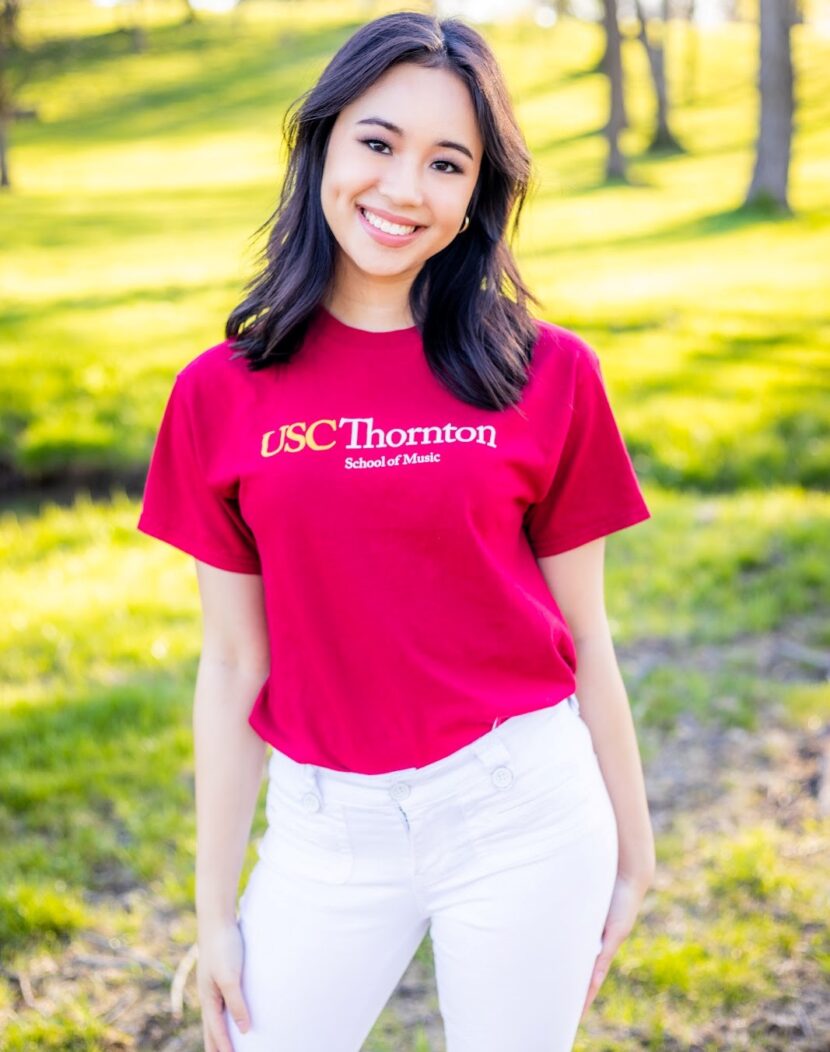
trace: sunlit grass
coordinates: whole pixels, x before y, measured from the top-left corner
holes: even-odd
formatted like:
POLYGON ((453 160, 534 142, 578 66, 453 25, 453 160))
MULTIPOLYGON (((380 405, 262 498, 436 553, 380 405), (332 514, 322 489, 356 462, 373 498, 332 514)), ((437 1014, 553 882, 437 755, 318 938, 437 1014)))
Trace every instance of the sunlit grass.
POLYGON ((107 1052, 115 1046, 108 1038, 108 1028, 101 1023, 87 1006, 79 1000, 74 1005, 47 1018, 33 1012, 14 1020, 3 1034, 5 1052, 31 1052, 35 1048, 41 1052, 107 1052))
MULTIPOLYGON (((714 1037, 713 1020, 746 1011, 761 1000, 792 996, 779 985, 789 962, 813 960, 827 971, 830 931, 816 920, 827 911, 828 863, 820 856, 812 859, 797 852, 799 831, 784 831, 767 824, 744 827, 733 839, 680 821, 675 832, 658 843, 658 869, 663 877, 659 893, 651 891, 648 924, 637 927, 621 947, 616 968, 609 973, 600 996, 605 1027, 656 1039, 669 1033, 674 1041, 699 1042, 701 1025, 714 1037)), ((713 1041, 712 1049, 729 1047, 713 1041)), ((618 1049, 633 1047, 622 1042, 618 1049)), ((589 1042, 576 1048, 592 1048, 589 1042)))
POLYGON ((792 618, 819 612, 828 592, 828 574, 823 542, 830 527, 830 494, 783 488, 701 498, 661 490, 646 494, 654 515, 649 521, 606 541, 611 557, 618 548, 620 566, 611 565, 608 585, 620 640, 659 638, 725 643, 744 634, 768 631, 792 618))
POLYGON ((89 920, 87 911, 76 896, 67 894, 65 882, 57 881, 53 887, 39 887, 33 884, 8 884, 0 892, 0 944, 7 953, 21 944, 26 945, 34 936, 48 945, 57 939, 71 935, 89 920))
POLYGON ((136 504, 125 498, 115 498, 111 509, 104 508, 81 496, 69 510, 52 505, 38 517, 20 517, 6 512, 0 519, 0 535, 9 556, 0 570, 0 583, 11 607, 0 631, 0 643, 5 655, 5 682, 0 691, 0 699, 11 700, 22 687, 40 699, 58 685, 80 689, 92 679, 104 684, 119 683, 132 673, 165 670, 193 657, 195 652, 194 617, 198 600, 193 562, 135 540, 136 504))

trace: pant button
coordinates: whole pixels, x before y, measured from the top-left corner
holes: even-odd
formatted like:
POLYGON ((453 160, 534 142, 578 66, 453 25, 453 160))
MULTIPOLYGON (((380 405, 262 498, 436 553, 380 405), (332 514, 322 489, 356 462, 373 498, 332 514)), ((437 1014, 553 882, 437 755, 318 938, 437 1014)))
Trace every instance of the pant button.
POLYGON ((500 766, 495 769, 492 773, 492 778, 493 784, 500 788, 504 788, 510 785, 513 779, 513 773, 508 767, 500 766))
POLYGON ((394 800, 401 800, 405 799, 409 796, 411 791, 410 786, 406 783, 400 782, 394 784, 390 789, 390 794, 394 800))
POLYGON ((310 792, 306 792, 302 798, 302 805, 308 812, 315 812, 319 810, 322 803, 316 793, 310 792))

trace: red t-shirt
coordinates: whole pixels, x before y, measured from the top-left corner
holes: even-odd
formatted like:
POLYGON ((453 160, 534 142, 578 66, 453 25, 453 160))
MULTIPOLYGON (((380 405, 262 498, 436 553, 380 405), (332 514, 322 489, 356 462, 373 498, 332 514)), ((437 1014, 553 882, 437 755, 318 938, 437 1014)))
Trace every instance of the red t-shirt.
POLYGON ((375 333, 348 326, 320 307, 293 361, 252 373, 227 340, 202 352, 178 372, 162 419, 148 471, 138 529, 223 570, 262 575, 270 650, 270 674, 253 703, 249 722, 262 738, 297 761, 340 770, 377 773, 430 764, 475 739, 508 717, 557 703, 575 691, 573 638, 536 561, 651 518, 610 406, 596 353, 573 332, 541 320, 529 380, 519 405, 499 412, 475 407, 453 396, 430 371, 417 328, 375 333))

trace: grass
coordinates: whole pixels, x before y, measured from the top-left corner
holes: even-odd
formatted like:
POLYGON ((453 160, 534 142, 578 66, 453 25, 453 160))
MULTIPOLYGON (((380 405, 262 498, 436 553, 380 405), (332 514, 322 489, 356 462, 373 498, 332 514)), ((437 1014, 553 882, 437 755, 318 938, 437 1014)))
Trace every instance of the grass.
POLYGON ((108 1029, 95 1019, 88 1007, 79 1004, 48 1019, 30 1017, 13 1022, 4 1033, 4 1047, 7 1052, 30 1052, 33 1048, 43 1052, 107 1052, 114 1047, 111 1038, 118 1042, 118 1035, 108 1034, 108 1029))
POLYGON ((830 940, 826 926, 818 920, 827 910, 827 869, 800 858, 797 850, 798 834, 766 824, 744 826, 734 839, 713 836, 682 821, 658 846, 658 866, 667 875, 658 895, 652 891, 648 930, 636 927, 625 943, 601 993, 603 1031, 628 1035, 625 1040, 598 1045, 577 1043, 579 1049, 598 1047, 606 1049, 698 1047, 710 1049, 786 1047, 778 1043, 767 1044, 760 1004, 779 1004, 782 1018, 794 1003, 790 972, 799 965, 805 972, 812 961, 822 985, 830 972, 830 940), (755 1044, 744 1046, 745 1034, 734 1031, 734 1045, 726 1024, 731 1018, 749 1024, 755 1044))
MULTIPOLYGON (((598 28, 566 21, 547 33, 522 22, 486 30, 506 72, 539 178, 515 249, 525 278, 545 302, 545 316, 574 328, 594 346, 655 518, 608 540, 607 603, 638 725, 671 728, 682 714, 753 732, 772 714, 794 728, 815 729, 830 717, 830 691, 814 677, 775 682, 757 665, 753 644, 797 624, 814 648, 828 647, 826 538, 830 530, 829 286, 830 170, 830 42, 803 25, 794 30, 799 99, 789 219, 767 218, 738 208, 749 177, 756 118, 754 29, 745 23, 699 33, 697 70, 690 85, 686 60, 695 40, 677 24, 668 42, 674 128, 688 152, 667 158, 645 155, 652 113, 644 59, 636 42, 625 44, 632 126, 623 141, 632 158, 630 186, 602 186, 604 84, 591 70, 602 44, 598 28)), ((37 54, 20 102, 39 106, 42 119, 12 128, 12 191, 0 218, 0 458, 27 477, 97 468, 142 469, 174 371, 220 336, 253 262, 250 235, 272 210, 283 161, 278 135, 282 112, 367 12, 341 4, 247 4, 234 24, 208 17, 189 27, 169 20, 177 5, 152 4, 148 51, 133 55, 111 12, 70 0, 63 5, 31 4, 25 17, 37 54)), ((19 498, 0 511, 0 587, 8 615, 0 624, 4 669, 0 691, 0 962, 7 977, 89 929, 139 939, 149 905, 125 913, 121 897, 138 889, 176 909, 190 907, 194 841, 189 710, 198 653, 198 592, 190 559, 136 532, 137 501, 119 488, 105 501, 81 493, 66 506, 19 498)), ((626 939, 597 1003, 604 1048, 725 1047, 705 1023, 753 1011, 774 996, 786 962, 798 956, 827 976, 826 861, 797 854, 799 838, 827 836, 823 826, 788 831, 764 822, 710 837, 682 820, 657 843, 668 883, 650 895, 650 923, 626 939)), ((122 1040, 81 997, 48 1018, 15 1009, 15 987, 1 980, 0 1026, 5 1049, 111 1050, 122 1040)), ((407 1032, 386 1012, 370 1037, 370 1052, 428 1050, 426 1033, 407 1032)))

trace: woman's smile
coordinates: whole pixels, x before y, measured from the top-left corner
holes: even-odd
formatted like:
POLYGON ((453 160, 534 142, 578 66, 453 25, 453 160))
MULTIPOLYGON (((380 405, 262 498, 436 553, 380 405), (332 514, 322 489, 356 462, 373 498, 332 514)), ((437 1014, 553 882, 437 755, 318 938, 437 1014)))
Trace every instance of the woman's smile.
POLYGON ((419 225, 406 225, 391 223, 382 217, 358 205, 357 209, 362 226, 377 243, 395 247, 410 244, 424 227, 419 225))

